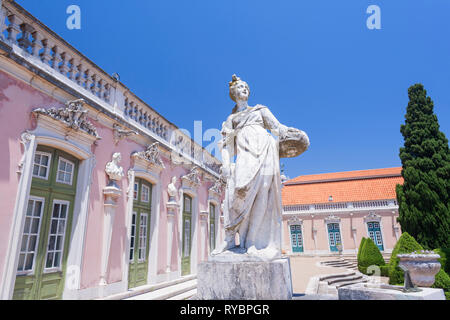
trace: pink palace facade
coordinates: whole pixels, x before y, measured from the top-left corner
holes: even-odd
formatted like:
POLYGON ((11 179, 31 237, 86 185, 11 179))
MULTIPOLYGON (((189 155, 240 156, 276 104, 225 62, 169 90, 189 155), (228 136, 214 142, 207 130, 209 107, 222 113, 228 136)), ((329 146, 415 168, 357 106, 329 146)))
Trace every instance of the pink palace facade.
POLYGON ((220 162, 168 120, 154 110, 117 79, 108 74, 13 1, 3 0, 0 13, 0 155, 0 184, 2 209, 0 215, 0 299, 92 299, 125 292, 130 288, 173 280, 196 274, 197 264, 206 259, 212 248, 222 239, 223 219, 221 212, 222 188, 219 177, 220 162), (168 188, 174 176, 176 195, 169 199, 168 188), (115 180, 104 171, 112 166, 116 171, 115 180))

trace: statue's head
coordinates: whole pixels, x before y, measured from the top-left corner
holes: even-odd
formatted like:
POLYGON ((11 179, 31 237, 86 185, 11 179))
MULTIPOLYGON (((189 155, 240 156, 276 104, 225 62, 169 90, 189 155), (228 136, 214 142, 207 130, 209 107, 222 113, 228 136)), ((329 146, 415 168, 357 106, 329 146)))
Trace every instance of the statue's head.
POLYGON ((248 84, 244 81, 243 81, 238 77, 234 74, 232 77, 232 81, 230 82, 229 83, 230 97, 235 103, 239 100, 247 101, 249 97, 250 93, 250 90, 248 84))
POLYGON ((174 184, 175 184, 177 180, 177 177, 175 176, 173 176, 171 181, 173 185, 174 184))
POLYGON ((113 162, 117 163, 116 164, 120 163, 121 159, 121 154, 117 152, 118 153, 114 153, 112 157, 113 162))

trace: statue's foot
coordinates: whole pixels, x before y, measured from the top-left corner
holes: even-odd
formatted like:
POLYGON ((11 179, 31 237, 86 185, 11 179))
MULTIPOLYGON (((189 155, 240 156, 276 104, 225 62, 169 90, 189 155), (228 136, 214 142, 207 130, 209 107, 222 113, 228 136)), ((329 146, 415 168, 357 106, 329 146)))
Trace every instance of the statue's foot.
POLYGON ((217 255, 222 253, 235 247, 235 245, 233 242, 223 241, 216 249, 211 252, 211 255, 217 255))

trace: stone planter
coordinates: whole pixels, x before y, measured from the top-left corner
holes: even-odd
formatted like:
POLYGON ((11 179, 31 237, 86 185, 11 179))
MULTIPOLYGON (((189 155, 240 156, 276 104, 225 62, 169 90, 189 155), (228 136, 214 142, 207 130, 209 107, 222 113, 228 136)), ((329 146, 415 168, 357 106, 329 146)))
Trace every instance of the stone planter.
POLYGON ((425 251, 420 253, 400 254, 396 256, 399 258, 399 265, 407 268, 410 274, 411 280, 413 284, 419 287, 431 287, 435 281, 435 275, 440 271, 441 265, 437 259, 441 257, 433 252, 425 251))

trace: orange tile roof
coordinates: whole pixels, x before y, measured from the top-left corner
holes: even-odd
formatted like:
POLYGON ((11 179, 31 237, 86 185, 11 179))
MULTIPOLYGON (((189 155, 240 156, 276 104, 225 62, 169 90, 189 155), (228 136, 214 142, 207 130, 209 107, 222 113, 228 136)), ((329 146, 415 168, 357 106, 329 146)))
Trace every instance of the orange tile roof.
POLYGON ((401 167, 393 168, 366 170, 320 174, 301 176, 285 182, 285 186, 282 189, 282 201, 283 205, 311 204, 325 203, 329 203, 329 195, 333 197, 332 203, 341 202, 395 199, 396 195, 395 188, 397 184, 403 184, 403 179, 401 176, 401 167))

